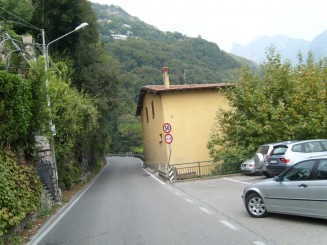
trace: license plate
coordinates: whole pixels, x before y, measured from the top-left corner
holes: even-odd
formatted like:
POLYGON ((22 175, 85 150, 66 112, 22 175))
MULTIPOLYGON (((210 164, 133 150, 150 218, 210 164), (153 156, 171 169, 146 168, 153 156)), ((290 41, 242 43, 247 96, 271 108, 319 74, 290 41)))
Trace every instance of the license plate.
POLYGON ((270 163, 273 164, 277 164, 277 160, 271 160, 270 163))

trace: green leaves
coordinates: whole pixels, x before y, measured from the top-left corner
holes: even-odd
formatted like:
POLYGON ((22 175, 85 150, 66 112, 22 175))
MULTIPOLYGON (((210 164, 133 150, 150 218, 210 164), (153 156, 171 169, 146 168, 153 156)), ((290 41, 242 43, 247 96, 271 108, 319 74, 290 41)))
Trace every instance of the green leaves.
POLYGON ((8 229, 22 222, 29 213, 36 211, 40 202, 41 194, 41 186, 39 178, 36 174, 35 169, 31 166, 23 164, 18 165, 12 153, 3 151, 1 151, 0 154, 0 216, 0 237, 6 233, 8 229))
POLYGON ((237 156, 241 160, 251 157, 260 144, 288 140, 319 138, 327 138, 327 86, 325 81, 327 80, 326 63, 325 59, 314 65, 312 56, 309 52, 307 63, 300 62, 296 67, 292 67, 288 62, 282 63, 280 55, 273 47, 268 50, 267 61, 261 65, 261 70, 259 74, 256 74, 244 67, 241 74, 237 87, 227 96, 232 107, 232 111, 222 111, 217 114, 217 124, 220 125, 220 134, 214 132, 208 144, 212 157, 216 160, 237 156))
POLYGON ((27 140, 28 131, 31 123, 32 115, 31 113, 32 103, 31 83, 27 80, 22 79, 21 76, 10 74, 4 71, 0 71, 0 146, 6 145, 13 145, 24 144, 27 140))

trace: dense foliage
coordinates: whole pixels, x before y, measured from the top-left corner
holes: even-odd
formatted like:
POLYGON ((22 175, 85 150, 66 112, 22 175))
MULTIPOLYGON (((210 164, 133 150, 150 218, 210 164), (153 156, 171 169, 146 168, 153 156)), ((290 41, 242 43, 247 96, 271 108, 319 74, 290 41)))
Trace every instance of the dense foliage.
POLYGON ((35 136, 40 134, 50 137, 50 131, 49 122, 50 118, 56 126, 55 145, 60 188, 70 188, 75 182, 79 182, 84 173, 97 170, 103 163, 110 142, 109 127, 109 112, 116 104, 108 99, 115 99, 119 85, 114 66, 109 67, 111 58, 104 52, 102 46, 98 44, 98 30, 95 15, 87 0, 69 1, 34 1, 27 0, 21 1, 1 0, 0 17, 1 34, 8 32, 14 41, 1 38, 1 51, 5 60, 1 60, 0 83, 0 180, 0 237, 13 227, 21 222, 28 214, 37 210, 40 206, 40 181, 34 170, 34 164, 37 160, 35 148, 35 136), (84 30, 77 32, 65 37, 65 42, 55 43, 49 47, 49 53, 51 57, 50 68, 46 73, 43 61, 41 32, 41 28, 45 30, 47 44, 62 34, 68 33, 83 22, 89 22, 88 27, 84 30), (29 61, 23 58, 17 47, 24 51, 21 34, 31 33, 36 40, 34 54, 25 56, 29 61), (47 105, 47 94, 51 102, 51 109, 47 105), (30 59, 35 54, 38 59, 30 59), (25 162, 29 164, 17 164, 17 162, 25 162), (47 88, 46 80, 50 81, 47 88), (28 9, 28 13, 23 12, 28 9))
POLYGON ((0 205, 0 244, 2 241, 1 237, 8 232, 8 230, 23 221, 27 216, 29 214, 37 211, 40 203, 41 193, 41 184, 39 179, 37 176, 33 167, 22 163, 18 164, 15 156, 11 153, 1 151, 0 154, 0 205))
POLYGON ((218 160, 234 157, 243 160, 252 156, 259 145, 265 143, 282 141, 287 140, 294 140, 318 138, 327 138, 327 68, 326 64, 327 60, 322 60, 316 65, 310 52, 305 63, 299 53, 299 64, 293 68, 288 62, 282 63, 280 54, 275 51, 274 47, 271 47, 268 53, 266 62, 261 65, 261 71, 259 75, 252 72, 246 68, 243 69, 239 83, 228 95, 232 109, 231 111, 219 111, 217 114, 217 126, 213 131, 211 139, 208 145, 213 159, 218 160))

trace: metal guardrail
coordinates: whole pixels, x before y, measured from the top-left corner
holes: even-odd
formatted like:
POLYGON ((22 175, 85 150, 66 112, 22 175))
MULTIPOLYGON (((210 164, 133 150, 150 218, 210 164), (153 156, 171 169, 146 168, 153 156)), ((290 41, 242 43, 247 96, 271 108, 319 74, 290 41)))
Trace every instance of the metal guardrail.
POLYGON ((172 165, 173 168, 175 173, 176 179, 179 180, 194 178, 214 176, 231 174, 241 172, 240 169, 240 163, 238 162, 230 162, 228 161, 220 163, 215 163, 212 161, 201 161, 197 162, 185 163, 176 164, 172 165))
MULTIPOLYGON (((232 174, 241 172, 240 167, 241 162, 228 159, 220 163, 216 163, 210 160, 206 161, 191 162, 185 163, 170 164, 173 170, 174 175, 176 180, 184 180, 186 179, 197 178, 215 176, 232 174)), ((144 161, 144 156, 138 153, 134 153, 130 152, 131 153, 119 153, 107 154, 107 156, 116 157, 136 157, 144 161)), ((167 168, 166 170, 163 166, 159 166, 158 172, 160 176, 164 178, 168 178, 167 168)))
POLYGON ((141 159, 143 161, 144 161, 144 157, 143 155, 139 153, 128 152, 126 153, 108 153, 107 156, 114 157, 135 157, 141 159))

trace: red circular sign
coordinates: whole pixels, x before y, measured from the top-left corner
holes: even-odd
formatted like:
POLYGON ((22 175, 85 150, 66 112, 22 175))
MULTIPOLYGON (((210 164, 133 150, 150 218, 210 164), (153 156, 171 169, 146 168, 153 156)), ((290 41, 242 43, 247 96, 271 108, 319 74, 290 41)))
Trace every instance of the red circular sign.
POLYGON ((173 138, 171 134, 166 134, 165 137, 165 141, 167 144, 171 144, 173 140, 173 138))
POLYGON ((167 134, 170 133, 172 128, 170 124, 168 123, 164 123, 163 127, 163 131, 167 134))

